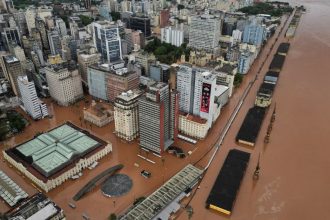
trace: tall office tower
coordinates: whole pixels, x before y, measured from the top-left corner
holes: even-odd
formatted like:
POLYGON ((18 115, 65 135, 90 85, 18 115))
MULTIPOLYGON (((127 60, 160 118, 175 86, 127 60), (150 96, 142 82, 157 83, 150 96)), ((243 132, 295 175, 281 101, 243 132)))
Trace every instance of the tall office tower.
POLYGON ((22 35, 27 35, 28 33, 27 24, 25 16, 25 12, 22 10, 20 10, 15 12, 14 11, 13 15, 17 25, 19 29, 20 30, 22 35))
POLYGON ((170 75, 170 66, 165 64, 154 64, 150 65, 150 78, 151 78, 158 82, 163 82, 168 83, 170 75))
POLYGON ((98 8, 99 8, 99 13, 102 18, 106 20, 112 21, 112 17, 110 15, 110 9, 108 5, 104 0, 103 2, 101 2, 98 8))
POLYGON ((17 79, 18 77, 24 75, 23 72, 22 67, 20 62, 16 57, 11 55, 7 55, 2 57, 2 68, 5 76, 9 81, 11 85, 11 87, 13 91, 16 96, 20 96, 17 79))
POLYGON ((30 6, 26 9, 25 16, 25 17, 29 33, 31 33, 32 28, 35 28, 36 26, 35 24, 35 20, 37 13, 35 6, 30 6))
POLYGON ((139 80, 140 74, 135 71, 128 71, 127 68, 123 68, 115 69, 108 64, 104 64, 100 65, 98 64, 94 64, 89 66, 87 70, 88 76, 88 82, 89 92, 92 96, 100 99, 107 100, 113 102, 117 96, 123 92, 130 90, 139 89, 139 80))
POLYGON ((214 116, 215 112, 217 109, 214 105, 216 86, 217 88, 216 81, 216 76, 209 72, 205 72, 200 71, 196 72, 195 80, 194 99, 194 107, 193 111, 194 115, 197 115, 203 118, 207 119, 209 128, 212 126, 214 116))
POLYGON ((151 36, 151 31, 150 18, 146 17, 132 16, 130 16, 128 20, 127 27, 127 28, 135 30, 139 30, 143 32, 144 36, 147 37, 151 36))
POLYGON ((21 46, 16 45, 13 49, 13 54, 15 55, 17 59, 23 63, 26 61, 26 57, 24 51, 21 46))
POLYGON ((60 105, 67 106, 74 103, 83 97, 83 93, 80 74, 79 75, 78 70, 71 70, 67 67, 62 64, 58 64, 56 65, 52 65, 45 68, 46 76, 48 84, 50 96, 60 105))
POLYGON ((4 28, 3 31, 4 36, 6 40, 7 46, 11 45, 12 43, 16 44, 20 46, 22 46, 20 34, 19 29, 18 27, 14 27, 10 28, 4 28))
POLYGON ((184 41, 184 31, 179 29, 173 28, 169 26, 170 27, 161 28, 161 41, 164 42, 168 43, 175 46, 180 47, 181 45, 184 41))
POLYGON ((23 104, 25 111, 34 119, 40 119, 45 117, 48 116, 48 112, 46 104, 41 101, 37 96, 37 94, 35 86, 33 81, 29 81, 27 76, 19 76, 17 80, 18 80, 18 85, 21 95, 21 100, 23 104))
POLYGON ((170 130, 178 127, 174 124, 170 124, 178 121, 174 118, 179 116, 178 114, 174 114, 172 109, 177 109, 179 107, 174 107, 172 108, 171 103, 178 104, 177 101, 172 101, 171 98, 177 98, 177 95, 170 95, 169 87, 166 83, 159 82, 150 86, 145 96, 139 99, 139 118, 140 140, 140 146, 144 148, 148 149, 159 154, 163 153, 173 142, 173 140, 178 131, 170 130))
POLYGON ((213 53, 218 46, 220 38, 221 26, 221 19, 212 15, 205 14, 203 15, 194 16, 191 18, 191 22, 189 28, 189 46, 196 49, 200 50, 204 50, 208 52, 212 52, 213 53))
POLYGON ((164 9, 160 11, 160 17, 159 15, 160 21, 160 28, 163 28, 167 26, 169 22, 170 14, 170 10, 168 9, 164 9))
POLYGON ((49 50, 49 44, 47 34, 45 22, 39 17, 36 17, 36 19, 35 23, 36 27, 40 34, 42 42, 42 45, 44 49, 49 50))
POLYGON ((117 136, 126 140, 131 141, 135 139, 139 134, 138 102, 141 92, 128 90, 128 91, 123 93, 117 96, 115 100, 114 107, 115 132, 117 136))
POLYGON ((15 8, 14 7, 13 0, 1 0, 2 5, 3 9, 11 13, 12 13, 15 8))
POLYGON ((179 99, 180 95, 178 91, 176 90, 171 90, 170 95, 170 138, 175 141, 178 135, 179 117, 179 99))
POLYGON ((64 20, 60 18, 56 18, 55 20, 55 24, 58 31, 61 36, 63 37, 67 35, 67 29, 64 21, 62 21, 64 20))
POLYGON ((77 53, 77 59, 79 67, 79 71, 81 75, 82 79, 82 81, 86 86, 88 85, 87 74, 87 67, 91 65, 99 62, 100 60, 101 55, 98 53, 95 47, 90 47, 90 48, 83 50, 78 50, 77 53))
POLYGON ((52 56, 53 55, 60 54, 61 56, 61 48, 62 50, 61 43, 61 39, 59 34, 57 30, 56 31, 55 29, 48 32, 48 36, 49 44, 52 56))
POLYGON ((253 19, 250 24, 246 25, 243 32, 243 42, 246 43, 252 44, 258 47, 260 47, 263 43, 263 42, 266 38, 267 34, 266 36, 267 31, 266 30, 266 26, 261 23, 258 19, 253 19))
POLYGON ((118 25, 116 25, 110 22, 106 21, 99 21, 93 23, 93 34, 94 44, 98 51, 100 53, 103 60, 109 63, 115 62, 122 59, 121 38, 120 40, 118 25))
POLYGON ((180 111, 187 113, 193 113, 194 95, 195 78, 195 74, 193 74, 193 69, 191 65, 187 64, 183 64, 182 66, 181 64, 177 72, 177 82, 176 80, 177 86, 177 90, 179 93, 179 103, 180 103, 179 107, 180 111))

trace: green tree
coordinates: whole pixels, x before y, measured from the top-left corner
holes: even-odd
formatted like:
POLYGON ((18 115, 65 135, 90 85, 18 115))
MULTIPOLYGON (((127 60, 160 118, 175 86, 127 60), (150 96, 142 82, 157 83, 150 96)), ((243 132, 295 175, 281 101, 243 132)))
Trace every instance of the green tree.
POLYGON ((83 25, 86 26, 90 24, 94 21, 94 19, 90 17, 82 15, 79 16, 79 17, 81 20, 83 25))
POLYGON ((185 8, 185 6, 181 4, 177 4, 179 5, 177 7, 179 11, 185 8))
POLYGON ((111 220, 117 220, 117 217, 115 213, 111 213, 108 219, 111 220))
POLYGON ((116 21, 120 19, 121 15, 119 12, 111 12, 111 16, 113 21, 116 21))
POLYGON ((245 75, 237 73, 234 78, 234 85, 235 87, 240 85, 242 83, 243 79, 243 76, 245 75))

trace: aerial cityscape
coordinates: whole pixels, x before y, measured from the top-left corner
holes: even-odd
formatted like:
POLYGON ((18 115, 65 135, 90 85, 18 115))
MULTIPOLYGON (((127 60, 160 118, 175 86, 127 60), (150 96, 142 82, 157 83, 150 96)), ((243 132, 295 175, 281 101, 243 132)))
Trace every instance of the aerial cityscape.
POLYGON ((169 219, 188 220, 295 220, 328 219, 330 215, 330 183, 327 138, 330 133, 330 112, 328 84, 330 77, 327 71, 330 67, 330 1, 324 0, 107 0, 0 0, 0 220, 165 220, 169 219))

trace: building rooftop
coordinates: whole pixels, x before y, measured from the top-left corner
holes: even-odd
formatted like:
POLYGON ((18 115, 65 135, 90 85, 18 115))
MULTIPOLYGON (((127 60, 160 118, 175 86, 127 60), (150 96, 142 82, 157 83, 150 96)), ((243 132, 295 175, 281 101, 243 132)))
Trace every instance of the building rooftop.
POLYGON ((121 219, 122 220, 148 219, 152 219, 173 201, 182 193, 194 185, 198 180, 203 171, 189 164, 185 167, 159 188, 153 193, 140 203, 126 213, 121 219))
POLYGON ((34 220, 47 219, 51 219, 56 215, 58 218, 55 219, 60 219, 64 218, 63 210, 60 208, 52 201, 43 194, 42 193, 38 193, 33 196, 27 200, 19 206, 8 212, 6 214, 9 220, 10 219, 20 220, 23 219, 34 220))
POLYGON ((6 55, 8 56, 4 56, 4 59, 6 63, 10 63, 19 62, 19 60, 13 55, 6 55))
POLYGON ((201 124, 205 124, 207 123, 207 119, 202 118, 198 116, 192 115, 188 113, 182 112, 179 113, 179 114, 185 117, 186 117, 187 120, 195 122, 201 124))
POLYGON ((98 117, 103 117, 105 116, 110 117, 111 115, 112 110, 111 106, 104 103, 97 103, 93 104, 86 109, 83 110, 86 111, 98 117))
POLYGON ((68 122, 45 133, 41 134, 26 142, 6 151, 7 154, 17 161, 21 162, 31 172, 39 176, 45 181, 49 178, 63 172, 66 167, 76 162, 78 158, 83 158, 89 153, 102 147, 106 146, 106 142, 105 142, 83 130, 68 122))
POLYGON ((17 204, 20 200, 28 197, 28 194, 22 189, 10 178, 3 172, 0 169, 0 195, 7 204, 9 204, 9 206, 13 206, 17 204))
POLYGON ((119 99, 127 102, 138 98, 142 93, 140 90, 129 90, 129 91, 121 93, 121 94, 116 97, 116 99, 119 99))
POLYGON ((235 66, 230 64, 224 64, 223 66, 217 69, 217 71, 218 71, 230 74, 232 75, 234 70, 238 67, 235 66))

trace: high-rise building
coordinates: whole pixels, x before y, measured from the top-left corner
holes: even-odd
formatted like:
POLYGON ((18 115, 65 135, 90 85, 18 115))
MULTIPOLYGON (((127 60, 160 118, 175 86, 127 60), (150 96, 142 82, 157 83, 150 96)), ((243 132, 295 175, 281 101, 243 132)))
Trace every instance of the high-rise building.
POLYGON ((84 6, 86 9, 90 9, 92 4, 90 3, 93 1, 89 0, 83 0, 84 4, 84 6))
POLYGON ((208 52, 214 52, 217 47, 218 49, 219 39, 220 41, 221 25, 221 19, 212 15, 205 14, 203 15, 194 16, 191 18, 191 22, 189 28, 189 46, 196 49, 200 50, 204 50, 208 52))
POLYGON ((124 91, 136 89, 138 89, 139 85, 139 76, 140 76, 137 72, 133 71, 129 71, 125 68, 117 70, 110 72, 113 73, 109 76, 108 81, 108 98, 110 101, 114 101, 115 97, 124 91))
POLYGON ((20 96, 20 92, 18 86, 17 78, 24 75, 22 67, 20 62, 16 57, 11 55, 6 55, 8 56, 3 56, 1 61, 2 65, 2 69, 4 73, 4 75, 9 81, 11 85, 13 92, 16 96, 20 96))
POLYGON ((258 47, 259 47, 264 43, 262 42, 266 39, 267 33, 266 26, 257 21, 260 21, 256 19, 254 20, 252 20, 252 22, 246 25, 243 32, 243 42, 246 43, 252 44, 258 47))
POLYGON ((29 81, 27 76, 19 76, 17 80, 18 80, 18 84, 21 95, 21 100, 23 104, 25 111, 34 119, 39 119, 48 116, 48 112, 46 104, 43 103, 37 96, 37 94, 35 86, 33 81, 29 81))
POLYGON ((170 10, 168 9, 164 9, 160 11, 160 28, 163 28, 167 26, 169 21, 170 15, 170 10))
MULTIPOLYGON (((35 23, 36 27, 40 34, 42 42, 42 45, 44 49, 49 50, 49 44, 47 34, 45 22, 39 17, 36 17, 35 23)), ((41 47, 40 49, 42 49, 41 47)))
POLYGON ((180 47, 184 41, 184 31, 179 29, 173 28, 170 25, 169 27, 161 28, 161 41, 164 42, 168 43, 175 46, 180 47))
POLYGON ((51 65, 45 68, 46 76, 49 88, 49 92, 51 97, 60 105, 67 106, 75 102, 83 97, 83 93, 80 74, 79 75, 78 70, 69 70, 65 65, 61 64, 51 65))
POLYGON ((13 52, 17 59, 23 63, 26 61, 26 57, 24 51, 21 46, 16 45, 13 49, 13 52))
POLYGON ((179 103, 180 111, 187 113, 193 113, 194 95, 195 78, 195 74, 193 74, 193 70, 192 66, 188 64, 183 64, 185 65, 180 65, 180 66, 177 72, 177 87, 176 87, 180 95, 179 96, 179 103))
POLYGON ((143 32, 145 37, 150 37, 151 35, 151 31, 150 18, 146 17, 132 16, 130 16, 128 20, 128 22, 127 27, 134 30, 139 30, 143 32))
POLYGON ((172 111, 178 110, 178 106, 171 106, 171 104, 178 104, 177 95, 170 95, 169 87, 166 83, 159 82, 150 86, 145 96, 141 97, 139 100, 139 118, 140 140, 140 146, 147 149, 160 154, 164 152, 173 142, 174 138, 176 138, 177 131, 173 130, 178 128, 177 124, 171 124, 178 122, 177 116, 179 115, 172 111), (170 99, 176 98, 176 100, 172 100, 170 99))
POLYGON ((100 55, 97 51, 95 47, 93 47, 83 50, 78 50, 77 55, 77 59, 79 66, 79 71, 81 75, 83 83, 86 85, 88 85, 87 74, 87 67, 91 65, 99 62, 100 60, 100 55))
POLYGON ((61 40, 60 35, 58 31, 54 29, 48 32, 48 36, 49 44, 51 52, 52 55, 61 54, 62 54, 61 40))
POLYGON ((99 5, 99 13, 102 18, 106 20, 112 21, 112 17, 110 15, 110 9, 107 3, 105 2, 101 2, 99 5))
POLYGON ((60 18, 56 18, 55 20, 55 24, 58 31, 61 36, 63 37, 67 35, 67 31, 65 21, 64 23, 63 19, 60 18))
POLYGON ((94 64, 89 66, 87 71, 88 75, 88 81, 89 93, 94 97, 112 102, 114 101, 117 96, 123 92, 130 90, 139 89, 139 78, 140 74, 135 71, 130 71, 125 68, 121 67, 117 69, 113 68, 113 66, 106 64, 98 65, 100 64, 94 64))
POLYGON ((3 33, 6 40, 6 42, 8 46, 13 43, 18 45, 21 46, 22 46, 20 34, 19 28, 17 27, 13 27, 11 28, 4 28, 3 33))
POLYGON ((116 97, 114 104, 114 110, 115 130, 117 136, 126 140, 131 141, 137 137, 139 133, 138 100, 141 94, 138 90, 133 91, 129 90, 130 91, 124 92, 116 97))
POLYGON ((99 21, 93 23, 93 34, 94 44, 101 56, 104 61, 111 63, 111 62, 115 62, 122 59, 121 39, 119 35, 119 31, 118 27, 119 26, 107 21, 99 21))
POLYGON ((35 22, 35 20, 37 13, 35 6, 29 6, 26 10, 25 15, 25 20, 26 18, 27 27, 30 34, 33 27, 34 28, 36 27, 35 22))
POLYGON ((150 78, 151 78, 158 82, 163 82, 168 83, 170 75, 170 66, 165 64, 154 64, 150 65, 150 78))

